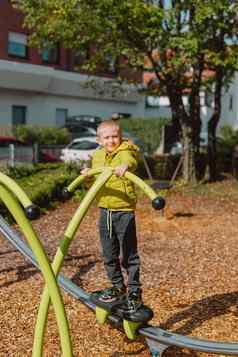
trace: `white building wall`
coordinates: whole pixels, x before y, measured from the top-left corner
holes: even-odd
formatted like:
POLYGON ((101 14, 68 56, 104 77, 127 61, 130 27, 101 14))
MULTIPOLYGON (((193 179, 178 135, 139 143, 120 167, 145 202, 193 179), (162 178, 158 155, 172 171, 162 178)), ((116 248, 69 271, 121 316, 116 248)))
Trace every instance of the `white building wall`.
POLYGON ((46 67, 27 64, 22 64, 0 60, 0 120, 1 126, 10 126, 12 122, 12 106, 15 105, 27 107, 27 124, 37 125, 46 125, 50 126, 56 124, 56 109, 66 109, 69 116, 81 114, 94 115, 106 118, 116 112, 143 117, 145 114, 145 109, 144 99, 132 86, 124 85, 122 89, 114 82, 106 78, 94 77, 89 78, 88 76, 75 73, 56 70, 46 67), (92 81, 93 85, 86 83, 92 81))
POLYGON ((238 73, 236 73, 233 81, 228 90, 224 92, 222 100, 222 110, 221 119, 219 124, 219 128, 225 125, 231 125, 234 129, 238 129, 238 73))
POLYGON ((143 98, 141 98, 141 102, 131 103, 126 103, 113 101, 99 100, 94 99, 72 98, 69 97, 26 93, 28 92, 20 92, 5 90, 0 90, 0 125, 10 125, 12 120, 12 105, 27 106, 27 124, 34 125, 46 125, 51 126, 56 124, 56 109, 67 109, 69 116, 81 114, 86 114, 98 116, 103 118, 107 118, 115 112, 132 114, 130 115, 133 116, 144 117, 144 105, 143 98))
MULTIPOLYGON (((121 113, 128 114, 134 117, 155 118, 171 118, 171 112, 167 97, 152 97, 150 102, 144 95, 136 93, 134 88, 125 85, 123 89, 117 87, 116 83, 105 78, 95 77, 88 78, 88 76, 70 72, 56 70, 45 66, 40 66, 0 60, 0 129, 10 127, 12 122, 12 105, 27 106, 27 124, 38 125, 46 125, 51 126, 56 124, 56 109, 66 109, 68 112, 68 116, 82 114, 99 116, 105 119, 115 113, 121 113), (88 80, 94 81, 94 86, 84 86, 88 80)), ((222 100, 222 113, 219 128, 225 124, 229 124, 238 130, 238 73, 228 91, 224 93, 222 100)), ((201 113, 203 125, 202 132, 207 132, 207 123, 212 113, 213 108, 204 105, 204 97, 201 95, 201 113)))

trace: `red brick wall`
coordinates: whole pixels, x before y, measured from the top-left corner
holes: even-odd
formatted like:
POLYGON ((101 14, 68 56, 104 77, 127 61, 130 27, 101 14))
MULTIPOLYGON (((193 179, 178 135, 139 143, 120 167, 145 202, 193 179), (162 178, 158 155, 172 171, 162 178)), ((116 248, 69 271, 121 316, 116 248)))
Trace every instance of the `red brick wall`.
MULTIPOLYGON (((17 57, 8 56, 8 31, 12 32, 23 33, 27 34, 28 32, 26 28, 23 28, 23 15, 18 11, 12 7, 10 1, 6 0, 0 0, 0 59, 18 62, 28 63, 33 64, 44 65, 60 69, 69 71, 73 71, 73 57, 69 51, 62 48, 60 48, 60 64, 48 64, 43 62, 40 54, 38 50, 34 48, 28 48, 28 58, 26 59, 17 58, 17 57)), ((120 76, 132 80, 141 81, 142 73, 138 71, 133 71, 126 67, 120 70, 120 76)), ((100 76, 115 77, 115 75, 106 71, 102 71, 99 67, 95 74, 100 76)), ((85 73, 85 71, 80 71, 81 73, 85 73)))
POLYGON ((56 65, 48 64, 42 62, 41 56, 38 50, 34 48, 28 48, 28 58, 24 59, 8 56, 8 31, 12 32, 23 33, 27 34, 28 32, 26 28, 23 28, 23 15, 18 11, 13 8, 8 0, 0 0, 0 59, 27 63, 43 65, 52 66, 59 69, 68 70, 70 69, 68 64, 69 58, 66 50, 60 48, 60 63, 56 65))

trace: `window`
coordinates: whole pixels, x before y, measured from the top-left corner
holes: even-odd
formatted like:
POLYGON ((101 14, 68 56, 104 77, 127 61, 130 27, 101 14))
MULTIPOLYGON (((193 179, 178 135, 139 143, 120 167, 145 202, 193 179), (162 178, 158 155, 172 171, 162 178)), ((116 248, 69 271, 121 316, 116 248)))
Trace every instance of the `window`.
POLYGON ((56 108, 56 124, 58 127, 62 127, 65 126, 66 119, 68 115, 68 110, 66 109, 60 108, 56 108))
POLYGON ((205 93, 205 105, 208 107, 212 107, 214 100, 214 94, 210 91, 206 90, 205 93))
POLYGON ((59 46, 55 46, 57 47, 48 48, 44 48, 42 52, 42 61, 46 63, 53 64, 58 64, 59 62, 59 46))
POLYGON ((9 32, 8 35, 8 55, 11 56, 22 58, 27 58, 28 54, 27 41, 27 35, 19 33, 13 32, 9 32))
POLYGON ((106 68, 105 69, 112 73, 117 73, 117 69, 118 63, 117 59, 115 59, 112 55, 108 54, 106 54, 104 58, 104 64, 106 68))
POLYGON ((98 143, 85 140, 85 141, 78 142, 74 142, 70 145, 67 147, 73 150, 92 150, 96 149, 99 145, 98 143))
POLYGON ((26 124, 26 119, 27 107, 25 106, 12 106, 12 125, 21 125, 26 124))
POLYGON ((229 98, 229 111, 232 111, 233 109, 233 95, 230 95, 229 98))
POLYGON ((80 67, 86 63, 86 61, 90 59, 90 56, 89 49, 81 49, 74 52, 74 65, 76 68, 77 70, 77 67, 80 67))

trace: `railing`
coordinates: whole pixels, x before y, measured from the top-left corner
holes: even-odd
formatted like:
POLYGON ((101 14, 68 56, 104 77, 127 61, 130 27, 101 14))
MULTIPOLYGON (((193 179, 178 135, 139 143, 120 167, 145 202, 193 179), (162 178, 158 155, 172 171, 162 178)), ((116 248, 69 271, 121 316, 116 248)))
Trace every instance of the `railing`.
POLYGON ((15 167, 21 165, 31 164, 39 162, 51 162, 60 161, 60 157, 61 151, 65 146, 59 145, 39 145, 35 144, 31 146, 22 146, 11 144, 8 146, 0 147, 0 168, 15 167))
POLYGON ((34 151, 33 147, 29 146, 18 146, 11 144, 7 147, 1 147, 0 145, 0 166, 3 167, 15 167, 16 165, 27 164, 32 164, 34 160, 34 151))

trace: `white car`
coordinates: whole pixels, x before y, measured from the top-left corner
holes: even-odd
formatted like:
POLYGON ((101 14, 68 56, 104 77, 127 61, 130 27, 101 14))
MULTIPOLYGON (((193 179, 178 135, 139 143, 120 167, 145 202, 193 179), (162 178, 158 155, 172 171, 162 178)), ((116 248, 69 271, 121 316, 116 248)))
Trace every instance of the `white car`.
POLYGON ((83 138, 79 138, 75 139, 63 149, 61 151, 60 159, 66 163, 78 161, 86 161, 90 160, 92 155, 98 147, 99 145, 96 141, 96 137, 81 137, 83 138))

